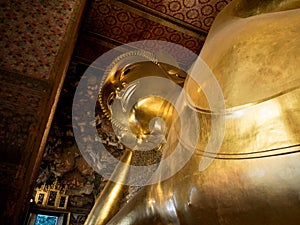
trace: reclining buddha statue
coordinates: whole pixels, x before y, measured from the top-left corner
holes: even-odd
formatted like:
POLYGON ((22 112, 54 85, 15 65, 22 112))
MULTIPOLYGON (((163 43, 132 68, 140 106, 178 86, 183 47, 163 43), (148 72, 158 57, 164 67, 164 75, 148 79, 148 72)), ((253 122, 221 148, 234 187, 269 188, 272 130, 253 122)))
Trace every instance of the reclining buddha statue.
MULTIPOLYGON (((300 64, 300 0, 234 0, 219 13, 213 24, 199 56, 209 67, 219 85, 224 97, 224 111, 213 111, 202 88, 197 82, 197 70, 194 78, 187 75, 183 88, 189 96, 188 105, 196 114, 200 124, 197 144, 190 158, 179 171, 167 179, 150 184, 142 188, 118 212, 114 211, 106 220, 98 220, 104 215, 92 209, 86 224, 137 225, 178 225, 297 225, 300 220, 300 64), (217 151, 205 149, 213 132, 223 132, 221 143, 217 151), (211 120, 221 117, 224 123, 223 128, 212 130, 211 120), (208 164, 201 168, 201 163, 208 159, 208 164)), ((180 139, 178 125, 176 120, 168 131, 168 140, 180 139)), ((159 102, 159 106, 152 104, 153 108, 173 114, 174 109, 155 98, 159 102)), ((173 150, 172 144, 167 145, 168 149, 163 148, 162 160, 170 155, 173 150)), ((176 144, 181 145, 182 149, 189 149, 189 144, 184 140, 177 140, 176 144)), ((172 158, 168 169, 172 171, 172 166, 180 162, 179 158, 172 158)), ((140 109, 142 115, 153 110, 140 109)), ((110 201, 102 201, 103 210, 110 201)), ((108 195, 114 190, 111 183, 108 195)), ((99 209, 99 201, 94 207, 99 209)), ((168 116, 163 117, 168 120, 168 116)))

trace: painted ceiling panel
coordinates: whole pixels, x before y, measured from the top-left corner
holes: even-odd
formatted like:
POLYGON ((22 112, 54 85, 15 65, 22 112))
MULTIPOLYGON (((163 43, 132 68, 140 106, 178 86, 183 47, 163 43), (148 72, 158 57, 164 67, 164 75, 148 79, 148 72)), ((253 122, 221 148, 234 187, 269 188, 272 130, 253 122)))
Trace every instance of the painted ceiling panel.
POLYGON ((138 3, 142 5, 150 8, 164 14, 194 26, 203 30, 208 31, 215 17, 231 0, 171 0, 173 1, 165 0, 123 0, 123 2, 127 2, 129 4, 132 2, 138 3))
POLYGON ((93 2, 90 8, 85 21, 84 28, 86 31, 103 36, 119 43, 126 43, 143 40, 158 40, 172 42, 187 47, 192 51, 198 54, 204 42, 205 36, 201 34, 188 35, 183 28, 182 30, 172 28, 169 24, 165 25, 158 17, 155 21, 145 16, 140 15, 133 10, 129 11, 119 6, 122 6, 115 3, 93 2))
POLYGON ((49 79, 50 74, 60 49, 67 35, 70 22, 75 20, 76 10, 80 10, 81 1, 77 0, 65 1, 38 1, 33 1, 19 1, 1 1, 0 13, 1 23, 1 30, 0 47, 1 51, 0 60, 0 67, 7 71, 16 72, 23 75, 36 78, 49 79))

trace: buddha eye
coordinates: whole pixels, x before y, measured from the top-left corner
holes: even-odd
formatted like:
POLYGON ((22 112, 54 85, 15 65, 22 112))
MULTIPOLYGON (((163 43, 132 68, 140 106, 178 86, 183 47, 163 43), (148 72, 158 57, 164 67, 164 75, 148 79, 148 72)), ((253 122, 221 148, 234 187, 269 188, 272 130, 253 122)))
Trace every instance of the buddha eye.
POLYGON ((112 105, 114 101, 115 96, 114 92, 113 94, 112 92, 108 98, 108 101, 107 102, 110 107, 112 105))
POLYGON ((108 105, 112 105, 113 101, 112 97, 111 99, 109 99, 108 105))
POLYGON ((130 71, 132 69, 128 68, 123 72, 123 76, 127 75, 130 71))

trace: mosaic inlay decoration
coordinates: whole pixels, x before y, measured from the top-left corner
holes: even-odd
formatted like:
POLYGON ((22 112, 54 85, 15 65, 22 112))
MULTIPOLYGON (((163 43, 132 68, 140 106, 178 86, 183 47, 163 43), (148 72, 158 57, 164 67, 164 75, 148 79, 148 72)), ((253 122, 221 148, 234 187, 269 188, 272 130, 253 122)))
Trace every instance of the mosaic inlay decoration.
POLYGON ((56 58, 58 54, 65 36, 68 26, 73 19, 74 14, 73 10, 79 7, 81 0, 53 0, 49 1, 45 0, 26 0, 22 1, 16 0, 10 1, 1 1, 0 10, 0 21, 1 25, 0 48, 1 50, 0 67, 8 71, 15 72, 31 77, 48 79, 56 58))

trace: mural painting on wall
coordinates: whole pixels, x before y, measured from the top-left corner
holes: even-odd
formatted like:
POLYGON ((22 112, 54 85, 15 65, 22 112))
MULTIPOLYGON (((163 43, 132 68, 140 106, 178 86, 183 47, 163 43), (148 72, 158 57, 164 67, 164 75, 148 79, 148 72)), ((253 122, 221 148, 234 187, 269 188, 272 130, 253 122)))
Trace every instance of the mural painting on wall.
POLYGON ((94 200, 94 196, 100 190, 96 188, 100 186, 101 176, 95 173, 87 164, 72 141, 66 139, 66 133, 62 132, 57 126, 54 129, 57 136, 49 138, 47 146, 45 150, 43 159, 41 164, 39 177, 38 177, 36 186, 38 187, 44 184, 50 185, 56 178, 62 186, 67 186, 67 194, 70 196, 69 201, 69 207, 83 207, 92 206, 94 200))
MULTIPOLYGON (((68 208, 84 208, 86 211, 92 208, 95 198, 103 188, 106 182, 101 175, 97 173, 88 165, 78 149, 73 134, 73 130, 71 118, 72 113, 72 102, 76 87, 81 76, 84 72, 86 67, 78 63, 72 62, 69 69, 56 112, 48 138, 40 168, 39 175, 36 184, 36 188, 40 188, 43 184, 50 185, 57 179, 59 184, 68 187, 66 194, 69 194, 68 208)), ((104 144, 115 157, 119 157, 123 149, 117 144, 117 140, 108 121, 102 119, 102 115, 97 115, 96 121, 99 132, 99 137, 103 142, 104 144)), ((104 170, 109 167, 105 157, 103 157, 103 173, 109 173, 113 172, 104 170)))
MULTIPOLYGON (((96 198, 104 187, 107 181, 102 175, 106 177, 112 173, 112 168, 111 163, 105 155, 101 155, 101 175, 96 172, 88 165, 77 147, 73 132, 73 129, 79 129, 76 127, 72 127, 72 104, 75 91, 78 83, 87 67, 73 60, 70 65, 64 84, 49 134, 35 187, 38 189, 45 185, 50 185, 57 180, 58 184, 63 187, 67 186, 66 194, 68 198, 66 209, 71 212, 71 219, 70 224, 84 224, 82 222, 92 207, 96 198), (85 213, 81 215, 75 213, 78 212, 85 213)), ((95 107, 96 114, 95 120, 99 138, 107 150, 104 154, 111 153, 115 158, 120 158, 124 149, 120 144, 112 128, 111 123, 101 112, 100 107, 97 103, 95 107)), ((128 187, 128 190, 124 197, 122 204, 129 200, 140 187, 128 187)), ((96 83, 95 86, 89 88, 98 88, 96 83)), ((84 127, 86 124, 80 124, 84 127)))
POLYGON ((87 217, 87 214, 76 213, 72 213, 71 216, 70 220, 70 224, 68 225, 79 225, 84 224, 85 221, 87 217))

